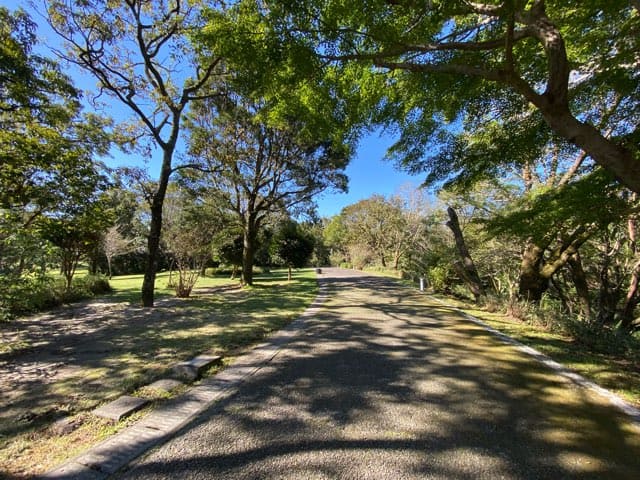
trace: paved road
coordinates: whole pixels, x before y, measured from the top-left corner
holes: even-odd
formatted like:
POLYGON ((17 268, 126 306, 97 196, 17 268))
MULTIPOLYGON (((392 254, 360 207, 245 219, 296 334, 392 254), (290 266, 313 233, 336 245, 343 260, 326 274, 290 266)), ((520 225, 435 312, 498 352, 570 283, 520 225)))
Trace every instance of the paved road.
POLYGON ((171 440, 131 466, 117 478, 136 479, 474 479, 591 479, 640 478, 640 431, 598 397, 574 386, 508 345, 503 344, 456 313, 428 300, 425 296, 384 279, 331 268, 322 275, 330 297, 321 313, 307 320, 306 326, 273 361, 241 386, 237 394, 206 413, 171 440))

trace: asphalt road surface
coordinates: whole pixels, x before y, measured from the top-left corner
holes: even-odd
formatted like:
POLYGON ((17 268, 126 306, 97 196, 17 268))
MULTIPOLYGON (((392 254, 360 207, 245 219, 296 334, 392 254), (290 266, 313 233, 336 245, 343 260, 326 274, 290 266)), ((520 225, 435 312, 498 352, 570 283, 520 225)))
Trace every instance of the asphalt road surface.
POLYGON ((598 397, 574 385, 446 307, 429 300, 427 296, 385 279, 345 270, 327 269, 321 276, 330 296, 319 314, 308 319, 300 333, 265 367, 243 384, 236 395, 209 410, 174 437, 116 476, 128 479, 569 479, 640 479, 640 429, 598 397))

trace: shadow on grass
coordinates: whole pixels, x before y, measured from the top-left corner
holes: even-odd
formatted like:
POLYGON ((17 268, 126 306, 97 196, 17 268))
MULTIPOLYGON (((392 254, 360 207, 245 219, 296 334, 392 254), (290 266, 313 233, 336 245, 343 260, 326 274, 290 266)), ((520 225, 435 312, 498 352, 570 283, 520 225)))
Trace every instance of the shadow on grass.
POLYGON ((206 351, 226 356, 261 340, 272 331, 281 328, 295 318, 311 303, 317 292, 315 274, 308 271, 300 273, 290 284, 280 273, 256 277, 257 287, 248 291, 215 287, 204 293, 196 291, 192 299, 161 298, 153 310, 119 303, 137 294, 137 285, 123 288, 108 304, 102 303, 100 308, 88 306, 30 319, 23 319, 25 347, 0 355, 0 374, 3 380, 0 386, 0 438, 8 441, 20 434, 45 426, 57 417, 89 408, 109 398, 135 389, 165 374, 175 363, 206 351))

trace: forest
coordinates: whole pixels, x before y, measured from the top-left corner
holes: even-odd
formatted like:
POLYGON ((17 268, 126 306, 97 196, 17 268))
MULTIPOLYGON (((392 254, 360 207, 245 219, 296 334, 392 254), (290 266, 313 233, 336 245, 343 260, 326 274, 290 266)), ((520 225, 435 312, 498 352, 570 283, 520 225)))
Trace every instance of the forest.
POLYGON ((48 1, 35 13, 0 7, 0 317, 3 321, 79 298, 107 293, 111 275, 144 273, 140 302, 153 308, 156 273, 174 270, 176 296, 188 297, 200 274, 224 270, 252 286, 254 267, 335 266, 378 269, 416 283, 422 278, 429 288, 580 339, 585 347, 636 353, 640 329, 640 247, 638 243, 640 176, 640 4, 636 1, 509 1, 367 0, 358 8, 346 0, 143 1, 48 1), (319 193, 349 188, 345 170, 362 136, 379 128, 396 138, 385 157, 398 168, 422 176, 424 183, 389 196, 375 195, 347 206, 333 218, 319 218, 313 205, 319 193), (111 168, 105 160, 117 150, 157 165, 157 177, 141 166, 111 168), (96 86, 89 92, 75 84, 71 71, 85 72, 96 86), (40 29, 47 27, 60 42, 48 48, 38 42, 40 29))

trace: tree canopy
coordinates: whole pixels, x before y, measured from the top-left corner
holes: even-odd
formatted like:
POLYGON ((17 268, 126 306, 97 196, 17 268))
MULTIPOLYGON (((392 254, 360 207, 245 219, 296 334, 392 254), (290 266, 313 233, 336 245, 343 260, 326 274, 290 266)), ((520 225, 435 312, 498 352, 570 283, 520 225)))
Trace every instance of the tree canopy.
MULTIPOLYGON (((634 192, 640 191, 640 164, 638 156, 638 51, 640 16, 635 2, 592 0, 567 7, 565 2, 548 1, 470 2, 465 0, 416 2, 378 0, 366 3, 355 9, 352 2, 341 0, 267 1, 263 13, 269 25, 284 40, 311 51, 326 64, 343 68, 349 78, 370 92, 372 83, 380 86, 379 92, 368 95, 369 106, 376 109, 378 122, 400 130, 400 139, 390 154, 409 169, 428 172, 430 182, 447 180, 469 166, 474 171, 520 161, 523 155, 507 156, 501 148, 477 149, 477 139, 516 134, 534 134, 526 123, 543 124, 558 137, 580 149, 634 192)), ((508 152, 529 148, 525 143, 515 142, 508 152)))

